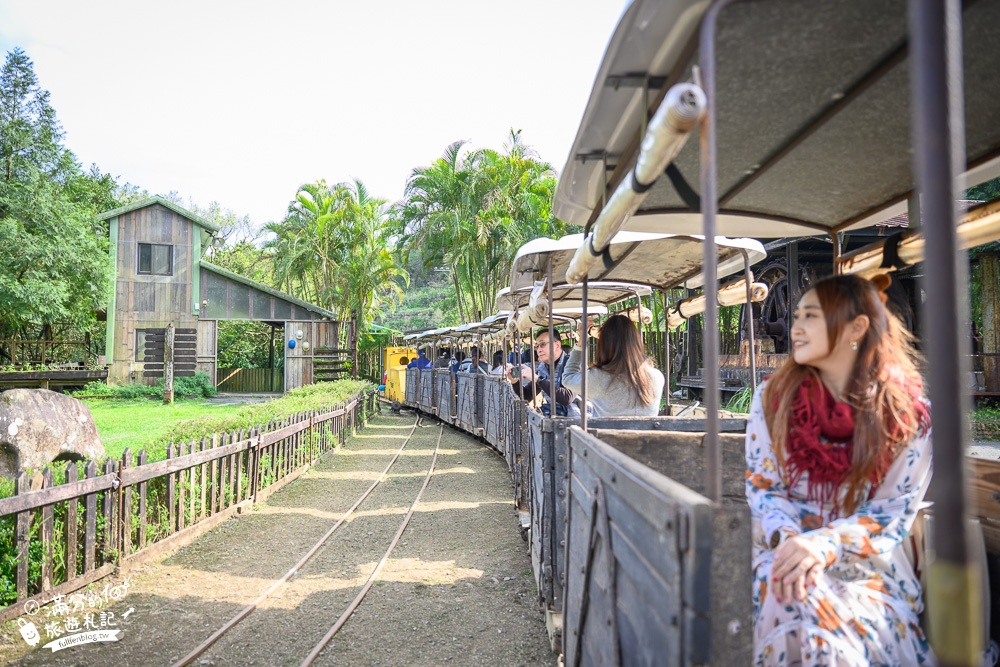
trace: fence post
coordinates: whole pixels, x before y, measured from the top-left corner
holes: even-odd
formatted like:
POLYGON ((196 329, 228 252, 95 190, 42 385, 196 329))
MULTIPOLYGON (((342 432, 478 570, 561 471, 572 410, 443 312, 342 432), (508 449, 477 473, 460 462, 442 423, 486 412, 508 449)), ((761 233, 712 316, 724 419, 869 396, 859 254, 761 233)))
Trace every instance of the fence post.
MULTIPOLYGON (((54 512, 53 505, 49 504, 42 507, 41 514, 42 519, 41 530, 42 561, 41 572, 41 591, 49 591, 52 587, 54 552, 54 512)), ((41 476, 40 489, 50 489, 54 484, 54 477, 51 468, 45 468, 41 476)))
MULTIPOLYGON (((146 525, 147 503, 147 482, 140 482, 139 487, 138 536, 138 549, 143 549, 146 544, 146 525)), ((138 467, 144 466, 147 462, 147 455, 144 449, 139 452, 137 463, 138 467)), ((172 480, 172 475, 167 475, 168 479, 172 480)))
MULTIPOLYGON (((17 512, 15 521, 16 527, 17 562, 16 585, 17 601, 22 601, 28 597, 28 576, 29 550, 31 511, 17 512)), ((17 496, 30 492, 30 482, 26 472, 22 471, 17 475, 15 482, 15 492, 17 496)))
MULTIPOLYGON (((119 491, 119 512, 118 519, 120 530, 118 562, 120 565, 128 555, 131 548, 131 503, 132 497, 131 488, 121 484, 119 491)), ((130 448, 126 448, 123 452, 119 470, 122 471, 131 466, 132 458, 130 448)))
MULTIPOLYGON (((67 509, 65 519, 65 580, 69 581, 76 577, 77 569, 77 534, 78 498, 71 498, 67 503, 67 509)), ((67 484, 76 482, 78 477, 78 470, 75 462, 68 461, 65 471, 65 480, 67 484)))
MULTIPOLYGON (((106 563, 109 555, 113 551, 117 550, 117 532, 114 517, 117 499, 112 496, 117 494, 118 489, 113 487, 104 492, 103 503, 104 528, 103 532, 102 563, 106 563)), ((104 471, 105 475, 116 473, 116 462, 109 460, 105 462, 104 471)))
POLYGON ((174 400, 174 327, 172 322, 167 325, 165 330, 164 341, 164 381, 163 404, 172 404, 174 400))
MULTIPOLYGON (((257 496, 259 488, 260 460, 260 441, 258 436, 258 441, 254 446, 250 448, 251 455, 249 465, 249 471, 251 478, 249 481, 250 490, 250 495, 252 503, 256 503, 257 496)), ((260 426, 256 430, 259 437, 263 430, 260 426)))
MULTIPOLYGON (((96 567, 96 540, 97 493, 90 493, 85 498, 85 526, 84 549, 84 574, 88 573, 96 567)), ((88 461, 84 470, 85 478, 90 479, 98 477, 98 469, 95 461, 88 461)))

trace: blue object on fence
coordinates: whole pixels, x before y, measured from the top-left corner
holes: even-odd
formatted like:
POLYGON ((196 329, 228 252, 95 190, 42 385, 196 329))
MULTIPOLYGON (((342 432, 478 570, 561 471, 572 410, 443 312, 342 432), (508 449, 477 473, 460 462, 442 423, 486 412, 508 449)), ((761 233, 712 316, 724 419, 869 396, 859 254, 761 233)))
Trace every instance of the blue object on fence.
POLYGON ((382 384, 378 386, 378 391, 383 392, 385 391, 386 385, 384 384, 382 384))
POLYGON ((288 341, 288 347, 291 348, 295 348, 296 346, 296 340, 294 339, 292 339, 288 341))

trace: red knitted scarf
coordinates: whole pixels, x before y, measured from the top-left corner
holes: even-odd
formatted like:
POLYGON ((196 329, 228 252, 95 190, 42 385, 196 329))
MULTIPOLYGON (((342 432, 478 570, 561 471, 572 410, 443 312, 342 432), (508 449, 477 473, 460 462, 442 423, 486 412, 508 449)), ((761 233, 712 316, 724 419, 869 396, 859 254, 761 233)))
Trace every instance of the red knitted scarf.
MULTIPOLYGON (((803 474, 807 474, 807 499, 836 507, 838 490, 847 481, 852 464, 855 421, 854 408, 847 403, 836 401, 825 385, 808 373, 801 382, 791 405, 785 463, 789 479, 789 488, 793 488, 800 480, 803 474)), ((913 397, 919 429, 929 429, 930 416, 926 404, 921 397, 922 389, 920 383, 908 383, 909 394, 913 397)), ((891 447, 886 447, 879 455, 877 463, 871 474, 872 494, 878 487, 895 458, 891 447)), ((903 437, 903 428, 899 423, 892 421, 886 425, 890 441, 896 442, 903 437)))
POLYGON ((807 374, 799 386, 791 407, 786 449, 786 466, 789 477, 789 488, 793 488, 799 481, 803 474, 807 472, 807 500, 819 501, 822 505, 835 504, 838 489, 847 479, 852 463, 854 427, 854 410, 849 404, 836 401, 823 383, 816 380, 811 374, 807 374))

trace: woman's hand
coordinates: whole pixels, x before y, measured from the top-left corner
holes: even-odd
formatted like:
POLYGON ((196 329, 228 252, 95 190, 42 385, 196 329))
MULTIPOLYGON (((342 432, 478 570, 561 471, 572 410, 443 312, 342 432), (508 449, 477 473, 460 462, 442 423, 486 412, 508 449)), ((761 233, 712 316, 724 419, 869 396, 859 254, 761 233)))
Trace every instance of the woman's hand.
POLYGON ((775 551, 774 561, 771 569, 772 591, 780 603, 788 599, 805 600, 807 586, 816 585, 826 566, 821 552, 807 537, 796 536, 785 540, 775 551))

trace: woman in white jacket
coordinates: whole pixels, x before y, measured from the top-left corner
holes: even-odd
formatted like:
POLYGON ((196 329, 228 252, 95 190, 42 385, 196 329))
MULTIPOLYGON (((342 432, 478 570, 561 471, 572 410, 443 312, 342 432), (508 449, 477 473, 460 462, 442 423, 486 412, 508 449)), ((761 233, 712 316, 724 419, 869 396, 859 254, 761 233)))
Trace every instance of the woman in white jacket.
MULTIPOLYGON (((588 372, 587 381, 587 398, 594 417, 623 416, 656 416, 658 412, 665 381, 663 374, 655 368, 651 360, 645 353, 640 335, 635 325, 626 316, 616 315, 609 318, 601 327, 598 338, 593 363, 588 372)), ((577 345, 573 349, 565 368, 562 380, 565 387, 579 393, 582 383, 582 347, 587 341, 587 328, 581 322, 577 345)))

